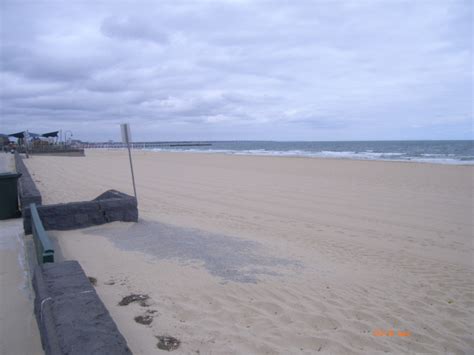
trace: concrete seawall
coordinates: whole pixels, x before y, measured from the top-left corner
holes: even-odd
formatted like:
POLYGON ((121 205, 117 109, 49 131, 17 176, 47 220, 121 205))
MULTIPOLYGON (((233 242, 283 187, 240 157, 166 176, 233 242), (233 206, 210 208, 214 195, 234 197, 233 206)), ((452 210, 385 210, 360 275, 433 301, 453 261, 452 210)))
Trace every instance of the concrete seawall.
POLYGON ((125 355, 132 354, 127 344, 95 290, 77 261, 65 261, 58 263, 50 263, 37 266, 34 271, 33 286, 36 295, 35 302, 35 314, 40 331, 44 350, 47 355, 55 355, 66 354, 70 355, 95 354, 104 354, 125 355))
POLYGON ((31 203, 35 203, 38 206, 42 204, 42 198, 41 194, 37 188, 23 160, 19 153, 15 153, 15 160, 16 168, 17 172, 23 174, 19 179, 18 185, 20 206, 22 210, 28 207, 31 203))
MULTIPOLYGON (((138 212, 136 198, 114 190, 109 190, 91 201, 74 202, 62 204, 42 205, 37 208, 45 230, 68 230, 103 224, 115 221, 137 222, 138 218, 138 212)), ((24 229, 26 234, 31 234, 31 213, 29 207, 23 210, 24 229)))
MULTIPOLYGON (((70 354, 68 355, 96 354, 127 355, 131 353, 125 340, 78 262, 72 260, 55 263, 40 264, 35 266, 32 282, 35 293, 34 310, 44 351, 48 355, 70 354)), ((19 197, 22 211, 25 234, 32 234, 30 203, 36 203, 41 222, 46 230, 61 230, 76 229, 116 221, 137 221, 138 217, 137 202, 135 198, 114 190, 107 191, 91 201, 76 202, 50 205, 42 205, 41 195, 19 154, 15 154, 16 170, 22 173, 19 184, 19 197)))

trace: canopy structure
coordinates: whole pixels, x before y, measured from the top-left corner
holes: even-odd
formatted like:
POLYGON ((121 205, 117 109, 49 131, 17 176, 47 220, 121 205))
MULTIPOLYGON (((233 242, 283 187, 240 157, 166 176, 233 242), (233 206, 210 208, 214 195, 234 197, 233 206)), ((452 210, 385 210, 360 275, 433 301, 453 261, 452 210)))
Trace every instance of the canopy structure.
POLYGON ((17 138, 24 138, 25 136, 25 131, 21 131, 23 132, 13 133, 15 134, 10 134, 7 136, 11 136, 17 138))
MULTIPOLYGON (((59 131, 54 131, 56 132, 52 132, 46 133, 42 135, 36 133, 28 132, 28 136, 31 138, 36 138, 41 136, 44 137, 57 137, 59 131)), ((25 131, 21 131, 23 132, 19 132, 12 134, 7 135, 13 137, 18 138, 25 138, 27 132, 25 131)))
POLYGON ((53 132, 45 133, 40 136, 44 137, 58 137, 58 135, 59 131, 55 131, 53 132))

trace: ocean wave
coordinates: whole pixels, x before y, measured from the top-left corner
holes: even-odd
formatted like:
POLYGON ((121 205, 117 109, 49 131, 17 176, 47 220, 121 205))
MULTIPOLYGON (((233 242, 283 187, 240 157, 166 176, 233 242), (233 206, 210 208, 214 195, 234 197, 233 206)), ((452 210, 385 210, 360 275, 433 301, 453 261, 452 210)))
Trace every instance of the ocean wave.
POLYGON ((393 161, 427 163, 459 165, 474 165, 474 157, 457 157, 453 154, 426 154, 410 155, 405 153, 395 152, 380 152, 366 151, 362 152, 350 151, 322 151, 316 152, 301 150, 288 150, 284 151, 260 149, 243 150, 221 149, 201 149, 191 148, 187 149, 159 148, 147 149, 148 150, 155 151, 178 152, 201 153, 212 153, 219 154, 242 155, 267 156, 296 157, 324 158, 333 159, 368 160, 393 161))

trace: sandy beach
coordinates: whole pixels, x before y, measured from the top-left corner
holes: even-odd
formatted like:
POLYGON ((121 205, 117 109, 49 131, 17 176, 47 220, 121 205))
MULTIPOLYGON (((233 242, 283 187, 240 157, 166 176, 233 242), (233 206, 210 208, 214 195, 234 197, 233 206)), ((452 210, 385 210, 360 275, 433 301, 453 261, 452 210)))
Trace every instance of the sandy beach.
MULTIPOLYGON (((182 341, 175 354, 312 354, 317 352, 338 354, 409 353, 469 353, 474 347, 473 214, 474 166, 454 166, 413 163, 296 158, 133 151, 140 217, 139 223, 118 223, 65 232, 52 231, 64 258, 78 260, 88 275, 97 278, 97 291, 135 354, 159 354, 156 336, 169 335, 182 341), (117 305, 122 298, 133 293, 149 295, 144 304, 117 305), (134 321, 136 316, 149 316, 153 323, 145 326, 134 321)), ((106 190, 115 189, 133 195, 127 151, 86 150, 86 157, 33 156, 25 161, 42 195, 44 204, 93 199, 106 190)))

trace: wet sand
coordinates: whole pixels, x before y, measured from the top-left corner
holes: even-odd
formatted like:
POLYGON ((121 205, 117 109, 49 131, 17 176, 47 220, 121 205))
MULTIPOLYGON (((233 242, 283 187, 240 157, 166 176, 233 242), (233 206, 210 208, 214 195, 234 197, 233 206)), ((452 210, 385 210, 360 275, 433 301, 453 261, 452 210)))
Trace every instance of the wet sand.
MULTIPOLYGON (((64 257, 79 260, 89 276, 97 277, 97 290, 135 354, 158 352, 156 336, 171 335, 182 341, 175 353, 330 353, 418 352, 439 353, 468 353, 474 346, 471 326, 474 320, 473 263, 473 167, 409 163, 175 153, 133 152, 141 219, 138 224, 118 223, 75 231, 50 233, 57 239, 64 257), (149 295, 145 306, 135 302, 126 306, 117 305, 122 298, 134 293, 149 295), (136 316, 150 316, 153 320, 148 326, 134 321, 136 316)), ((46 203, 92 199, 110 187, 132 194, 126 151, 90 151, 82 158, 58 157, 32 157, 27 162, 46 203)))

